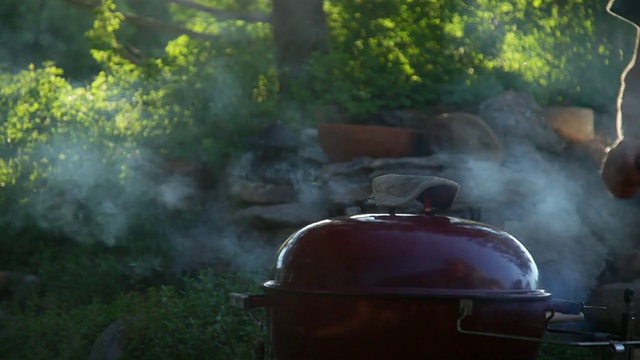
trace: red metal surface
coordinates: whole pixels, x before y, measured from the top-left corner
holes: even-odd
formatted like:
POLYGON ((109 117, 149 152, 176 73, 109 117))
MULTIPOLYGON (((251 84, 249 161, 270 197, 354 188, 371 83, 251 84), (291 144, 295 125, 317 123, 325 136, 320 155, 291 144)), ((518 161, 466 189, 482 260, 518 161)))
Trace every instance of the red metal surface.
POLYGON ((538 343, 460 334, 456 329, 460 299, 474 299, 473 314, 465 320, 466 329, 540 338, 544 335, 545 312, 552 308, 550 294, 538 288, 538 270, 528 251, 515 239, 503 231, 477 223, 448 217, 419 215, 363 215, 324 221, 310 225, 291 236, 280 249, 269 281, 264 284, 265 297, 273 300, 268 309, 269 334, 274 357, 279 360, 308 359, 535 359, 538 343))
MULTIPOLYGON (((276 360, 323 359, 339 359, 360 360, 381 359, 494 360, 505 359, 532 360, 536 357, 539 345, 535 342, 507 340, 498 338, 461 334, 457 332, 458 303, 455 299, 437 298, 408 298, 358 295, 354 296, 309 294, 271 290, 267 289, 266 294, 281 300, 282 304, 268 309, 268 326, 272 351, 276 360)), ((540 338, 544 335, 544 314, 550 303, 545 299, 536 300, 488 301, 475 301, 473 314, 465 322, 465 329, 540 338)))
POLYGON ((291 236, 280 249, 273 271, 273 281, 266 282, 266 287, 275 289, 353 294, 434 294, 438 293, 483 294, 491 294, 515 296, 542 296, 538 287, 538 270, 529 252, 514 238, 505 232, 479 223, 448 217, 420 215, 361 215, 356 217, 327 220, 310 225, 291 236))

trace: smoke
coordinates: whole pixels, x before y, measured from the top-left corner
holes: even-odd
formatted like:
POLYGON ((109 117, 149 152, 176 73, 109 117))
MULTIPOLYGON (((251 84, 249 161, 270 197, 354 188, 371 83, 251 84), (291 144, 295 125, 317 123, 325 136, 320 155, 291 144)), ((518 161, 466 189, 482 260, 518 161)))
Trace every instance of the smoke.
POLYGON ((225 211, 224 207, 217 204, 212 206, 201 219, 210 219, 210 222, 200 221, 194 226, 187 229, 172 229, 169 233, 169 238, 173 246, 173 271, 177 273, 187 273, 210 267, 215 265, 218 271, 238 270, 246 272, 264 272, 268 267, 276 250, 272 242, 269 242, 265 234, 245 227, 240 227, 221 220, 221 212, 225 211))
MULTIPOLYGON (((22 214, 34 219, 42 230, 62 235, 82 244, 100 243, 110 246, 126 244, 133 234, 137 236, 158 236, 167 239, 171 246, 172 265, 169 270, 176 274, 214 266, 243 271, 264 270, 266 262, 276 251, 264 242, 264 236, 254 231, 230 225, 228 203, 223 196, 209 194, 200 187, 193 175, 181 170, 173 171, 170 165, 152 152, 131 144, 98 144, 82 139, 71 140, 65 137, 58 137, 36 149, 32 155, 34 159, 41 159, 42 169, 45 175, 39 186, 29 197, 22 214), (154 227, 152 232, 146 233, 135 227, 154 227)), ((134 273, 146 272, 145 267, 159 268, 157 254, 152 254, 153 248, 149 252, 130 264, 134 273)))
POLYGON ((638 235, 635 224, 640 217, 640 212, 631 205, 612 198, 607 192, 599 180, 597 162, 564 154, 552 154, 525 144, 518 149, 512 149, 503 165, 478 161, 469 161, 464 167, 463 172, 451 172, 448 176, 461 183, 460 202, 481 203, 484 210, 482 221, 499 227, 513 235, 523 243, 531 253, 540 270, 542 286, 558 297, 585 301, 595 286, 608 258, 632 247, 638 235))
POLYGON ((32 155, 34 159, 40 159, 44 177, 40 182, 40 186, 31 195, 26 211, 34 218, 42 229, 63 234, 81 243, 101 242, 111 247, 126 235, 131 221, 137 214, 143 204, 154 197, 153 181, 145 176, 148 168, 154 167, 158 160, 150 154, 131 145, 119 144, 122 152, 115 156, 103 146, 84 140, 71 140, 65 137, 57 137, 48 143, 40 145, 32 155))
POLYGON ((173 175, 168 178, 158 186, 158 200, 169 209, 174 210, 185 210, 189 208, 190 202, 189 200, 197 196, 198 188, 197 190, 197 185, 194 179, 180 175, 173 175))

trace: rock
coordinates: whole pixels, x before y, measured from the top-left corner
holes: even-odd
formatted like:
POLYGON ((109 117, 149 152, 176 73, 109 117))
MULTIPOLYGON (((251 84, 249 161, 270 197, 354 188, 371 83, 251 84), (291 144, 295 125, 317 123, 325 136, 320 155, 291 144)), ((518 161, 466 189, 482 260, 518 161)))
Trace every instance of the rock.
POLYGON ((430 169, 424 169, 416 168, 418 169, 408 168, 401 168, 403 169, 383 170, 379 170, 372 172, 369 176, 370 179, 374 179, 380 176, 389 175, 391 174, 396 175, 405 175, 428 176, 439 176, 442 172, 430 169))
POLYGON ((366 200, 371 193, 371 183, 368 176, 363 174, 349 176, 341 175, 335 175, 324 179, 324 189, 327 194, 328 199, 334 204, 346 206, 358 204, 366 200))
POLYGON ((261 163, 256 167, 255 174, 259 176, 259 180, 264 182, 282 185, 289 185, 293 184, 296 188, 303 183, 315 181, 318 173, 317 166, 301 159, 298 156, 292 155, 278 158, 272 161, 265 161, 261 163))
POLYGON ((317 165, 308 162, 295 155, 287 154, 282 154, 274 158, 265 158, 261 152, 249 152, 241 156, 239 160, 229 166, 227 173, 227 184, 232 185, 237 181, 261 182, 278 185, 291 185, 301 181, 314 181, 315 173, 318 172, 317 165))
POLYGON ((235 213, 235 220, 240 222, 253 224, 259 226, 267 227, 290 226, 297 226, 306 225, 326 218, 329 214, 327 208, 323 204, 301 203, 287 203, 289 204, 267 205, 258 205, 243 209, 235 213))
POLYGON ((261 180, 260 176, 254 172, 255 163, 257 162, 256 158, 257 156, 255 152, 250 151, 245 153, 238 158, 237 161, 231 163, 228 167, 226 171, 226 175, 227 183, 232 183, 239 180, 261 180))
POLYGON ((503 146, 491 129, 480 117, 466 113, 445 113, 426 121, 422 129, 426 145, 429 150, 428 153, 439 154, 458 154, 491 161, 501 162, 503 158, 503 146))
POLYGON ((371 179, 379 176, 389 174, 425 175, 437 176, 446 169, 464 167, 468 163, 468 159, 462 156, 456 155, 438 154, 426 157, 408 157, 396 159, 389 158, 373 160, 369 165, 374 171, 370 176, 371 179))
MULTIPOLYGON (((636 246, 635 243, 629 240, 640 238, 640 229, 637 225, 640 218, 640 209, 637 204, 630 201, 622 201, 615 198, 607 193, 599 179, 595 177, 590 181, 585 181, 579 185, 585 195, 579 202, 577 206, 580 216, 585 224, 588 224, 591 233, 603 242, 611 251, 614 257, 620 253, 631 251, 636 246)), ((615 281, 623 281, 619 279, 615 281)))
POLYGON ((318 133, 317 129, 307 128, 302 131, 300 135, 300 146, 298 150, 298 155, 303 159, 304 159, 319 163, 324 164, 329 162, 329 160, 324 152, 321 147, 318 141, 318 133))
POLYGON ((530 191, 537 184, 525 173, 518 172, 493 162, 474 161, 465 163, 464 166, 445 168, 438 176, 452 180, 460 184, 460 190, 456 199, 456 204, 473 207, 492 208, 511 208, 522 205, 523 200, 531 196, 530 191))
POLYGON ((109 325, 97 338, 94 343, 89 356, 89 360, 114 360, 119 359, 124 355, 125 339, 124 331, 125 327, 122 320, 118 320, 109 325))
POLYGON ((284 185, 270 184, 261 182, 249 181, 241 181, 234 181, 230 186, 229 193, 233 198, 242 202, 256 204, 269 204, 286 203, 294 201, 296 198, 296 191, 293 185, 284 185))
POLYGON ((513 150, 524 146, 528 146, 555 153, 561 153, 566 143, 550 126, 545 120, 544 113, 542 109, 529 94, 507 91, 482 103, 479 110, 479 115, 493 131, 504 146, 507 153, 517 156, 517 152, 513 150))
POLYGON ((469 162, 467 158, 459 155, 443 154, 438 154, 426 157, 407 157, 396 159, 389 158, 379 159, 375 159, 368 164, 372 169, 379 170, 382 168, 388 169, 393 167, 398 168, 431 168, 438 169, 463 166, 469 162))
POLYGON ((351 161, 347 162, 332 163, 327 165, 323 166, 321 171, 325 176, 329 175, 337 175, 357 173, 370 170, 370 165, 373 161, 373 159, 368 157, 363 157, 361 158, 357 158, 351 161))
POLYGON ((574 159, 578 162, 583 161, 587 161, 595 165, 600 166, 605 158, 607 150, 607 144, 611 144, 613 141, 608 140, 601 137, 597 137, 592 140, 583 142, 578 142, 570 143, 564 152, 567 158, 574 159))

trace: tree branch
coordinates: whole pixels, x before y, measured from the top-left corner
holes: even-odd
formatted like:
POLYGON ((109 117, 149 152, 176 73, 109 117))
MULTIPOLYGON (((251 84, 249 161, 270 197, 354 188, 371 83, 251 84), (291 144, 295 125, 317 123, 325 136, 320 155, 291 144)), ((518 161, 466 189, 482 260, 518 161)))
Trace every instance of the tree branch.
MULTIPOLYGON (((208 40, 218 40, 221 38, 216 35, 197 32, 191 30, 179 25, 166 23, 148 17, 127 13, 121 13, 123 16, 125 21, 135 26, 143 28, 179 34, 187 35, 193 38, 208 40)), ((80 0, 61 0, 67 3, 84 9, 93 11, 99 6, 80 0)))
POLYGON ((269 23, 271 22, 271 18, 270 14, 262 13, 243 13, 226 10, 217 8, 213 8, 190 0, 171 0, 171 2, 186 8, 188 8, 204 12, 215 16, 221 19, 230 19, 241 20, 251 22, 262 22, 269 23))

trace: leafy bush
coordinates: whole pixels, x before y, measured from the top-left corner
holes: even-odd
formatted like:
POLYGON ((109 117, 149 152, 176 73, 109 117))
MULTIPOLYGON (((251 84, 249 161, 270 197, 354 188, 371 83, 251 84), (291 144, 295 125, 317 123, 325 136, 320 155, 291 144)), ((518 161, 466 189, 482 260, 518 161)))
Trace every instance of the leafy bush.
POLYGON ((536 360, 586 360, 595 359, 595 354, 591 351, 594 349, 566 345, 548 344, 542 344, 536 360))
POLYGON ((69 75, 74 79, 81 80, 96 73, 99 69, 94 60, 89 56, 90 42, 83 34, 91 27, 92 20, 90 16, 86 16, 85 10, 66 5, 59 1, 17 0, 4 0, 0 9, 0 62, 6 67, 12 69, 22 69, 30 63, 39 63, 47 61, 53 61, 61 67, 67 70, 69 75))
POLYGON ((606 14, 601 0, 559 2, 547 1, 526 1, 508 2, 497 0, 462 1, 458 0, 436 1, 422 0, 409 2, 389 1, 345 1, 335 0, 328 5, 328 17, 332 33, 330 50, 326 56, 320 54, 312 64, 316 87, 310 93, 328 103, 341 106, 352 114, 366 114, 385 108, 425 107, 436 104, 474 105, 506 89, 531 92, 542 104, 564 102, 609 109, 615 102, 619 75, 629 58, 634 34, 623 23, 606 14), (626 30, 627 37, 620 50, 618 39, 626 30))
POLYGON ((231 292, 258 292, 256 277, 236 274, 214 274, 205 272, 195 279, 187 280, 185 286, 181 288, 168 286, 154 287, 142 292, 132 292, 120 295, 113 301, 106 302, 98 300, 71 309, 51 298, 32 304, 28 309, 17 316, 0 320, 0 356, 4 359, 75 359, 86 358, 97 336, 110 324, 120 319, 126 324, 125 333, 128 359, 247 359, 251 357, 253 341, 259 334, 259 328, 245 311, 230 307, 227 296, 231 292))
POLYGON ((118 315, 113 308, 101 303, 95 303, 90 305, 71 310, 57 308, 56 304, 51 304, 45 309, 22 314, 16 317, 0 320, 0 355, 5 359, 76 359, 87 358, 95 337, 118 315))
POLYGON ((151 230, 164 214, 154 203, 157 194, 153 193, 164 162, 176 160, 201 165, 213 178, 244 145, 243 139, 266 123, 276 110, 276 77, 271 59, 262 55, 268 52, 270 32, 263 27, 251 25, 240 26, 224 22, 217 25, 221 41, 213 43, 181 36, 170 42, 162 56, 135 63, 121 54, 117 33, 123 20, 111 1, 104 1, 89 34, 95 45, 91 54, 104 69, 86 86, 72 85, 65 79, 61 69, 49 63, 13 74, 0 72, 0 83, 6 84, 0 91, 0 194, 2 202, 13 207, 10 222, 23 213, 35 216, 41 228, 87 243, 99 241, 112 245, 130 235, 131 223, 148 224, 151 230))
POLYGON ((249 315, 228 305, 228 293, 233 292, 257 292, 255 279, 237 276, 214 276, 210 273, 204 273, 196 280, 188 282, 184 292, 180 292, 175 289, 165 287, 147 294, 147 300, 142 312, 138 312, 140 320, 135 320, 130 323, 127 332, 132 344, 127 352, 131 359, 156 359, 161 358, 184 359, 202 358, 221 359, 251 359, 253 343, 259 336, 260 328, 249 315))
POLYGON ((122 44, 118 36, 123 17, 116 9, 115 2, 104 0, 88 35, 93 43, 92 55, 103 70, 86 86, 72 85, 65 80, 62 69, 49 62, 40 67, 33 66, 16 74, 0 72, 0 83, 5 84, 0 94, 1 152, 8 160, 0 173, 2 184, 14 184, 21 173, 27 180, 39 176, 28 171, 44 172, 46 166, 28 156, 38 144, 48 145, 56 140, 81 146, 92 146, 104 157, 126 158, 144 148, 176 158, 186 158, 197 162, 214 163, 228 156, 230 151, 241 147, 243 137, 260 127, 275 113, 277 84, 272 57, 263 55, 270 53, 271 37, 269 28, 258 24, 239 25, 228 21, 203 23, 202 17, 193 16, 189 19, 193 28, 213 27, 212 36, 219 36, 219 41, 211 42, 180 36, 168 43, 160 57, 146 57, 135 63, 122 54, 122 44))

